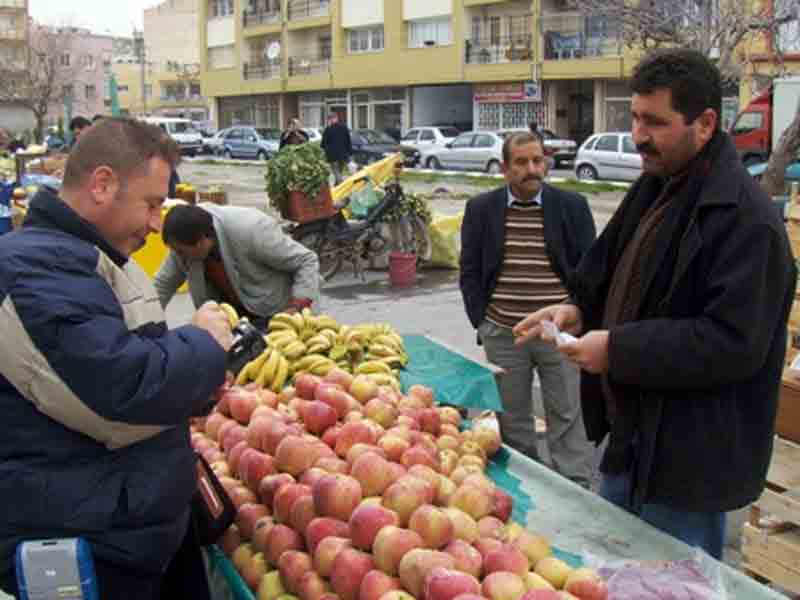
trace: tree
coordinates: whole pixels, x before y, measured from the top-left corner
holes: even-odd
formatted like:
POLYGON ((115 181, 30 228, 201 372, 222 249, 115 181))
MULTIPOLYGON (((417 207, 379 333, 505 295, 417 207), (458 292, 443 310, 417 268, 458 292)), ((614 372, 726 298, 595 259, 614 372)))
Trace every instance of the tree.
MULTIPOLYGON (((34 24, 30 26, 24 60, 20 63, 17 57, 0 56, 0 69, 5 74, 0 79, 0 103, 12 103, 30 110, 34 117, 36 124, 34 135, 38 143, 43 140, 45 126, 48 114, 56 107, 63 104, 76 88, 77 84, 82 83, 80 63, 80 56, 78 52, 78 30, 71 27, 45 27, 34 24)), ((73 95, 73 102, 80 103, 73 95)))
MULTIPOLYGON (((800 37, 800 2, 794 0, 671 0, 570 0, 571 7, 586 17, 603 18, 617 25, 620 38, 627 47, 646 50, 662 47, 694 48, 715 61, 725 82, 738 85, 749 60, 751 47, 760 44, 770 50, 772 66, 769 78, 785 75, 784 48, 796 47, 800 37)), ((797 115, 772 153, 768 172, 763 181, 768 192, 775 195, 783 189, 785 168, 800 146, 800 106, 797 115)))

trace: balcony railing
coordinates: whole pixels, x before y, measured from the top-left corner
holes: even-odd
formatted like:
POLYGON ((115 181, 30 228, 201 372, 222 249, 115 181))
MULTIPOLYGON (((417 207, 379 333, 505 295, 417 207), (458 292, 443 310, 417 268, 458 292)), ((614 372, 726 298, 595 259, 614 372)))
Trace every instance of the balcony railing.
POLYGON ((620 56, 622 51, 622 41, 617 20, 604 16, 586 16, 579 13, 550 13, 542 16, 540 20, 544 45, 544 59, 549 60, 563 60, 610 56, 620 56))
POLYGON ((465 41, 465 64, 491 64, 528 61, 532 59, 532 52, 531 47, 532 35, 525 34, 516 36, 500 36, 492 38, 476 39, 469 39, 465 41))
POLYGON ((279 58, 275 60, 271 60, 256 62, 244 63, 243 68, 243 77, 245 80, 266 79, 281 79, 281 62, 279 58))
POLYGON ((273 24, 280 23, 281 17, 280 11, 259 11, 255 12, 245 11, 243 14, 243 27, 255 27, 261 25, 273 24))
POLYGON ((289 0, 288 7, 288 19, 290 20, 314 17, 322 17, 330 15, 330 0, 289 0))
POLYGON ((10 8, 15 9, 24 9, 26 6, 26 0, 0 0, 0 9, 6 9, 10 8))
POLYGON ((311 75, 330 72, 330 58, 314 57, 295 57, 289 57, 289 76, 307 75, 311 75))
POLYGON ((24 28, 9 28, 0 28, 0 40, 25 40, 26 32, 24 28))

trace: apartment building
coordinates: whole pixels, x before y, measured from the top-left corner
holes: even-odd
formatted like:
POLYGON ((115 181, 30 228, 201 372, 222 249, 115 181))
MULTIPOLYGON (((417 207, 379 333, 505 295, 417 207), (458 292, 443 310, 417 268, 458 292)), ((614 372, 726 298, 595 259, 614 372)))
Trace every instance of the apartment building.
MULTIPOLYGON (((15 76, 25 70, 27 62, 28 26, 28 0, 0 0, 0 70, 0 74, 6 82, 13 81, 15 76)), ((1 103, 0 108, 0 126, 10 130, 16 134, 32 128, 36 124, 32 114, 29 110, 12 103, 1 103)))
POLYGON ((482 129, 525 127, 532 119, 562 135, 582 139, 597 129, 629 129, 629 93, 625 82, 637 58, 624 51, 616 22, 607 18, 590 18, 565 10, 564 0, 200 0, 201 80, 219 127, 245 121, 263 126, 281 126, 290 117, 298 115, 307 126, 322 126, 327 112, 336 111, 351 127, 382 129, 396 134, 418 125, 447 124, 482 129))
POLYGON ((197 121, 208 120, 208 103, 201 93, 200 74, 200 56, 198 0, 165 0, 152 8, 144 10, 143 31, 148 69, 146 84, 152 97, 147 103, 147 109, 150 114, 172 117, 190 118, 197 121))

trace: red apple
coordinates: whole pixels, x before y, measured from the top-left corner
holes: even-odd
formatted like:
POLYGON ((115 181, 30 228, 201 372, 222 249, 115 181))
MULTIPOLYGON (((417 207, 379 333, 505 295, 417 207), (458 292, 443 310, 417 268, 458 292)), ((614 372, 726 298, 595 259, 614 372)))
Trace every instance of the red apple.
POLYGON ((607 585, 594 570, 587 568, 578 568, 570 573, 564 586, 564 590, 581 600, 606 600, 608 597, 608 589, 607 585))
POLYGON ((243 540, 238 528, 235 524, 232 524, 223 534, 218 543, 220 548, 226 556, 231 557, 233 553, 243 542, 243 540))
POLYGON ((434 456, 428 449, 417 443, 404 452, 401 458, 402 463, 407 469, 417 464, 427 466, 437 471, 438 471, 440 467, 438 459, 438 455, 434 456))
POLYGON ((481 578, 483 566, 483 558, 479 551, 471 545, 463 540, 459 539, 455 539, 442 550, 455 558, 455 569, 465 572, 477 578, 481 578))
POLYGON ((330 537, 348 538, 350 530, 348 523, 328 517, 317 517, 310 522, 305 530, 305 537, 306 545, 309 551, 314 554, 319 543, 325 538, 330 537))
POLYGON ((507 572, 497 572, 487 575, 484 579, 482 585, 482 591, 484 596, 490 600, 519 600, 526 592, 526 587, 522 578, 518 574, 507 572))
POLYGON ((329 473, 333 473, 348 474, 350 469, 349 464, 344 460, 334 457, 324 457, 317 460, 314 466, 329 473))
POLYGON ((487 516, 480 519, 478 523, 479 532, 481 537, 491 537, 499 540, 503 540, 505 536, 504 522, 497 518, 492 516, 487 516))
POLYGON ((266 539, 270 530, 276 523, 274 517, 270 516, 265 516, 256 521, 251 541, 251 543, 255 551, 264 553, 266 550, 266 539))
POLYGON ((296 499, 291 507, 289 517, 289 523, 292 528, 299 532, 305 532, 308 526, 317 516, 315 509, 313 498, 310 493, 296 499))
POLYGON ((312 558, 306 553, 295 550, 290 550, 285 552, 279 557, 278 564, 278 568, 281 576, 281 580, 286 590, 294 594, 298 594, 300 580, 302 576, 312 568, 312 558))
POLYGON ((425 504, 416 509, 411 516, 409 522, 409 529, 416 532, 421 536, 426 547, 432 549, 438 549, 443 547, 450 543, 453 539, 454 531, 453 523, 444 511, 436 507, 429 504, 425 504))
POLYGON ((321 600, 327 596, 332 596, 328 582, 314 571, 309 571, 302 575, 298 583, 297 595, 302 600, 321 600))
POLYGON ((304 405, 300 414, 307 429, 312 433, 316 435, 322 435, 326 429, 336 425, 338 418, 336 410, 328 404, 318 401, 311 401, 304 405))
POLYGON ((349 533, 354 546, 359 549, 367 551, 371 550, 376 536, 382 528, 389 525, 397 526, 399 522, 397 514, 379 505, 362 502, 353 512, 349 521, 349 533))
POLYGON ((245 539, 250 540, 254 532, 256 522, 261 518, 270 515, 265 505, 254 503, 243 504, 237 511, 236 518, 236 523, 242 535, 245 539))
POLYGON ((336 594, 340 596, 341 600, 358 600, 360 586, 367 573, 374 569, 374 562, 370 555, 352 548, 346 548, 341 550, 334 560, 330 577, 331 585, 336 594))
POLYGON ((282 486, 295 483, 295 479, 291 475, 284 473, 267 475, 259 484, 258 495, 262 503, 271 508, 273 507, 274 501, 274 497, 277 492, 282 486))
POLYGON ((371 428, 362 422, 345 423, 338 434, 335 447, 335 452, 339 457, 344 458, 353 445, 360 443, 374 445, 376 441, 374 433, 371 428))
POLYGON ((530 566, 527 558, 521 551, 511 544, 502 544, 502 546, 496 550, 490 551, 484 556, 484 574, 488 574, 501 571, 515 573, 523 577, 528 573, 530 566))
POLYGON ((311 494, 311 488, 304 485, 295 483, 281 486, 275 494, 273 501, 273 511, 277 521, 288 525, 292 507, 296 500, 302 496, 311 494))
POLYGON ((243 425, 248 424, 252 413, 258 405, 258 399, 256 394, 242 390, 238 393, 232 396, 228 399, 232 417, 238 422, 243 425))
POLYGON ((387 432, 382 438, 378 440, 378 445, 384 452, 387 459, 395 462, 399 462, 404 452, 410 448, 410 443, 406 440, 396 435, 392 435, 387 432))
POLYGON ((424 596, 425 600, 452 600, 461 594, 469 593, 479 595, 481 591, 481 586, 478 580, 474 577, 461 571, 438 567, 429 572, 425 579, 424 586, 424 596))
POLYGON ((342 389, 347 390, 351 387, 354 379, 353 375, 339 368, 334 368, 323 377, 323 382, 338 384, 342 389))
POLYGON ((268 476, 276 473, 272 457, 262 452, 254 451, 255 452, 248 461, 244 474, 246 483, 251 490, 257 491, 262 480, 268 476))
POLYGON ((559 600, 562 598, 556 590, 543 588, 528 591, 522 596, 521 600, 559 600))
POLYGON ((315 482, 312 491, 316 510, 319 515, 331 517, 344 521, 348 521, 353 511, 363 499, 361 485, 357 480, 347 475, 335 474, 329 474, 315 482))
POLYGON ((313 560, 314 568, 322 577, 330 577, 334 562, 339 553, 345 549, 352 547, 351 541, 347 538, 332 536, 324 538, 317 544, 313 560))
POLYGON ((350 470, 350 476, 358 480, 362 488, 362 492, 365 497, 380 496, 391 483, 391 474, 387 460, 372 452, 366 452, 354 461, 350 470))
POLYGON ((305 400, 314 400, 317 387, 318 387, 322 379, 312 374, 302 373, 295 378, 294 382, 294 386, 297 396, 305 400))
POLYGON ((427 501, 425 491, 409 482, 397 481, 389 486, 384 492, 382 497, 384 507, 395 512, 399 516, 401 526, 406 526, 413 512, 427 501))
POLYGON ((276 419, 271 419, 268 425, 264 425, 263 431, 261 435, 261 449, 265 452, 274 456, 276 450, 279 443, 289 435, 289 428, 285 423, 276 419))
POLYGON ((243 568, 241 574, 245 582, 251 590, 255 592, 258 588, 262 579, 267 571, 267 566, 265 558, 261 552, 254 555, 243 568))
POLYGON ((493 497, 486 490, 474 485, 462 484, 454 493, 450 499, 449 506, 459 509, 471 516, 473 519, 478 520, 490 514, 493 507, 493 497))
POLYGON ((359 592, 359 600, 379 600, 385 594, 390 591, 397 590, 401 590, 401 584, 399 579, 391 577, 379 570, 375 569, 366 574, 362 581, 359 592))
POLYGON ((494 491, 494 502, 493 509, 491 514, 504 523, 508 521, 513 510, 513 497, 502 489, 496 487, 494 491))
POLYGON ((376 383, 365 375, 358 375, 353 380, 351 384, 348 388, 349 393, 362 405, 366 405, 370 400, 378 395, 378 387, 376 383))
POLYGON ((303 542, 302 537, 288 526, 281 524, 276 524, 270 530, 266 537, 265 543, 266 547, 265 556, 270 564, 277 567, 279 559, 283 553, 292 550, 303 550, 303 542))
POLYGON ((402 557, 411 551, 423 547, 423 540, 416 532, 393 526, 386 526, 379 531, 373 542, 372 550, 377 568, 391 576, 397 576, 398 568, 402 557))
POLYGON ((404 588, 417 598, 424 599, 424 585, 427 575, 438 567, 453 569, 455 562, 452 556, 442 552, 424 549, 416 549, 409 552, 402 558, 398 567, 398 574, 404 588))
POLYGON ((257 503, 257 497, 253 492, 243 485, 240 484, 235 486, 230 490, 228 492, 229 497, 237 510, 244 505, 257 503))

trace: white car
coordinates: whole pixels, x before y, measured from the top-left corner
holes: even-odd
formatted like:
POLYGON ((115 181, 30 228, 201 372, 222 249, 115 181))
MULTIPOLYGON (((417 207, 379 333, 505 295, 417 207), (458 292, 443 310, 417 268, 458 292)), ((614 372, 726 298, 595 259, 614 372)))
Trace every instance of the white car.
POLYGON ((209 154, 216 155, 221 153, 224 136, 229 129, 228 128, 222 129, 211 135, 203 135, 203 152, 209 154))
POLYGON ((310 142, 316 142, 320 143, 322 139, 322 134, 320 128, 303 128, 303 132, 307 135, 310 142))
POLYGON ((586 140, 579 150, 575 159, 575 173, 577 178, 581 180, 591 180, 602 179, 624 181, 635 181, 642 174, 642 159, 633 141, 631 133, 620 132, 596 133, 586 140))
POLYGON ((493 132, 480 131, 463 133, 443 147, 432 146, 422 151, 420 161, 423 167, 430 169, 452 169, 472 171, 481 171, 496 174, 501 172, 503 138, 493 132))
MULTIPOLYGON (((561 138, 548 129, 540 129, 539 131, 543 140, 545 153, 552 159, 554 168, 559 168, 562 162, 573 161, 575 157, 577 149, 577 145, 575 141, 561 138)), ((521 132, 525 133, 531 131, 528 129, 520 129, 511 129, 501 130, 497 132, 500 136, 504 138, 513 133, 517 133, 521 132)))
POLYGON ((160 126, 179 146, 183 155, 194 156, 202 151, 203 145, 203 138, 199 131, 196 130, 192 121, 188 119, 160 117, 147 117, 142 120, 150 124, 160 126))
POLYGON ((442 147, 456 139, 460 133, 459 130, 453 127, 417 127, 410 129, 402 138, 401 145, 414 148, 418 150, 422 153, 426 150, 432 147, 442 147))

